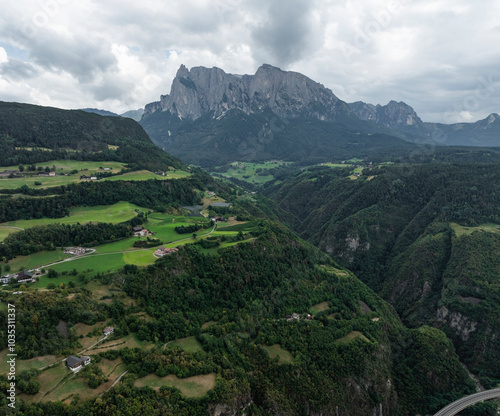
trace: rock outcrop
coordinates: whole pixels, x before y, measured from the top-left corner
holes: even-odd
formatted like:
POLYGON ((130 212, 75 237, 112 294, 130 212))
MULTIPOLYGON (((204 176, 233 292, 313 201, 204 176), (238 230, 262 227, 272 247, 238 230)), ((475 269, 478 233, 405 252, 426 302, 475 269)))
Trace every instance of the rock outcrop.
POLYGON ((179 69, 172 85, 170 94, 161 96, 160 101, 148 104, 145 109, 144 118, 158 111, 168 111, 182 119, 188 119, 195 120, 208 114, 215 118, 222 116, 231 109, 239 109, 248 114, 264 110, 268 108, 281 117, 290 118, 298 117, 313 118, 325 121, 336 121, 339 115, 354 115, 347 104, 339 99, 328 89, 300 73, 285 71, 264 63, 254 75, 236 75, 225 73, 222 69, 216 68, 195 67, 188 70, 183 64, 179 69))

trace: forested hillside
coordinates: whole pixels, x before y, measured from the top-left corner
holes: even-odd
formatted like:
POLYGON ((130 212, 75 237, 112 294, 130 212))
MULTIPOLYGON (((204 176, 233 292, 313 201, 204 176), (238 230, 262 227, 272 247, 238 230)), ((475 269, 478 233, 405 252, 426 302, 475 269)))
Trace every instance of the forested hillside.
POLYGON ((70 406, 38 402, 22 409, 20 414, 83 415, 91 414, 121 415, 125 405, 132 415, 148 410, 150 414, 201 415, 223 409, 231 413, 246 407, 255 415, 272 414, 298 415, 323 413, 355 416, 381 412, 388 415, 413 415, 417 413, 430 413, 462 394, 473 391, 473 385, 459 362, 452 345, 440 331, 427 327, 409 330, 402 325, 392 308, 346 270, 341 269, 319 250, 302 243, 282 228, 263 221, 254 232, 256 240, 219 251, 217 255, 205 255, 188 245, 176 255, 168 257, 145 269, 128 268, 120 273, 103 277, 103 282, 116 281, 138 306, 127 307, 118 299, 107 305, 95 303, 84 290, 74 288, 67 299, 55 294, 29 293, 17 298, 17 306, 22 312, 18 324, 24 328, 17 341, 20 357, 30 357, 54 351, 67 354, 78 341, 70 329, 67 333, 51 329, 63 322, 68 329, 79 322, 90 325, 107 318, 124 335, 133 332, 142 340, 156 343, 157 347, 149 350, 123 348, 116 351, 101 352, 100 357, 113 360, 120 356, 130 370, 119 387, 100 398, 75 402, 70 406), (158 392, 146 387, 134 387, 144 376, 175 374, 180 378, 214 374, 218 375, 215 388, 201 400, 181 398, 174 390, 163 388, 158 392), (201 346, 198 352, 189 352, 182 349, 164 349, 163 343, 193 335, 201 346), (318 303, 324 305, 312 320, 305 318, 318 303), (146 321, 135 315, 144 310, 152 319, 146 321), (284 319, 292 313, 298 313, 299 319, 284 319), (280 351, 280 358, 270 354, 272 349, 280 351), (204 322, 213 322, 207 329, 204 322))
POLYGON ((429 323, 445 330, 454 341, 462 359, 472 371, 480 375, 485 385, 495 386, 500 377, 499 286, 498 277, 500 265, 495 255, 499 250, 500 212, 500 175, 497 165, 470 164, 466 165, 436 164, 377 167, 364 170, 360 177, 354 180, 342 169, 314 168, 293 176, 276 186, 269 186, 267 192, 281 210, 282 216, 300 235, 331 254, 394 305, 406 323, 413 327, 429 323))
POLYGON ((8 166, 22 164, 30 164, 52 160, 61 159, 108 161, 118 161, 128 163, 140 169, 163 170, 171 166, 178 168, 185 167, 180 161, 164 153, 154 145, 141 127, 133 119, 118 117, 105 117, 79 110, 64 110, 55 108, 16 103, 0 102, 0 145, 2 149, 0 156, 0 166, 8 166))

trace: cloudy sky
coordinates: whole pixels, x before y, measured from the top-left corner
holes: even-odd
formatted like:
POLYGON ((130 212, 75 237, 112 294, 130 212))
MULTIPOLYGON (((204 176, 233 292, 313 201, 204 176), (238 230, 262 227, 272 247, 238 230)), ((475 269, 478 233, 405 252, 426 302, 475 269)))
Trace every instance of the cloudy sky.
POLYGON ((230 73, 253 74, 263 62, 285 69, 300 72, 330 88, 338 97, 348 102, 357 101, 385 104, 392 99, 410 104, 425 121, 450 122, 478 120, 493 112, 500 113, 500 2, 496 0, 351 0, 139 0, 96 0, 16 0, 2 6, 0 18, 0 100, 23 102, 67 108, 97 107, 119 113, 139 108, 169 92, 172 79, 180 65, 219 67, 230 73))

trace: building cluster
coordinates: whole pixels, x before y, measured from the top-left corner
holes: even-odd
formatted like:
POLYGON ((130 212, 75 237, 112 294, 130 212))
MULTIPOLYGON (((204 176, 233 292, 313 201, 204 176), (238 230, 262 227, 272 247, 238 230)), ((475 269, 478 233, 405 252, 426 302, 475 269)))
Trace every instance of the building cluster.
POLYGON ((67 247, 64 249, 64 253, 67 254, 77 255, 81 255, 85 254, 89 250, 83 247, 67 247))
POLYGON ((96 175, 94 174, 90 176, 88 176, 84 174, 80 176, 80 180, 85 181, 94 181, 98 179, 96 175))
POLYGON ((70 356, 66 359, 66 363, 68 367, 68 368, 74 372, 78 372, 82 367, 87 365, 91 363, 91 357, 87 356, 78 357, 74 356, 70 356))
POLYGON ((162 257, 165 255, 169 255, 171 254, 179 251, 178 248, 170 248, 164 247, 160 247, 155 251, 154 255, 157 257, 162 257))
POLYGON ((12 175, 13 176, 21 176, 21 172, 18 170, 5 170, 1 172, 0 173, 0 177, 8 177, 12 175))
POLYGON ((152 234, 152 232, 147 229, 143 228, 143 226, 134 226, 133 229, 134 236, 139 236, 137 237, 146 236, 151 236, 152 234))
POLYGON ((4 284, 8 284, 12 281, 16 283, 30 283, 36 280, 36 277, 41 274, 39 272, 29 271, 24 270, 17 273, 3 275, 0 279, 0 282, 4 284))

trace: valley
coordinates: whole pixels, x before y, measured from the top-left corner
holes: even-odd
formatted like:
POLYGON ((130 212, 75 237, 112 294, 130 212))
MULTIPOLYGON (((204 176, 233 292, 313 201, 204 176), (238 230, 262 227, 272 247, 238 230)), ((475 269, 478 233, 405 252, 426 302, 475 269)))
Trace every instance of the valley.
MULTIPOLYGON (((194 106, 203 85, 203 69, 180 69, 171 94, 162 98, 163 112, 148 106, 141 122, 153 139, 135 121, 89 113, 1 103, 0 138, 8 148, 0 158, 5 177, 0 178, 0 268, 5 279, 0 294, 0 384, 7 387, 7 304, 16 304, 17 395, 21 413, 58 415, 143 413, 153 406, 157 414, 176 415, 238 414, 335 415, 363 416, 367 414, 408 415, 433 414, 455 400, 474 393, 477 385, 491 390, 500 384, 499 262, 500 228, 497 151, 477 148, 436 148, 433 154, 422 154, 406 133, 356 118, 349 106, 311 80, 266 65, 253 79, 260 88, 259 77, 287 80, 268 107, 259 96, 238 108, 194 106), (299 80, 322 98, 284 111, 289 99, 282 91, 299 80), (44 128, 40 136, 18 121, 29 114, 31 123, 44 128), (186 108, 176 104, 176 94, 187 94, 186 108), (165 122, 171 131, 167 140, 158 135, 165 132, 165 122), (163 151, 173 149, 181 161, 163 151), (82 368, 70 369, 75 360, 82 368)), ((487 403, 468 409, 466 415, 495 414, 495 404, 487 403)), ((226 102, 239 102, 235 79, 228 77, 226 102)))

